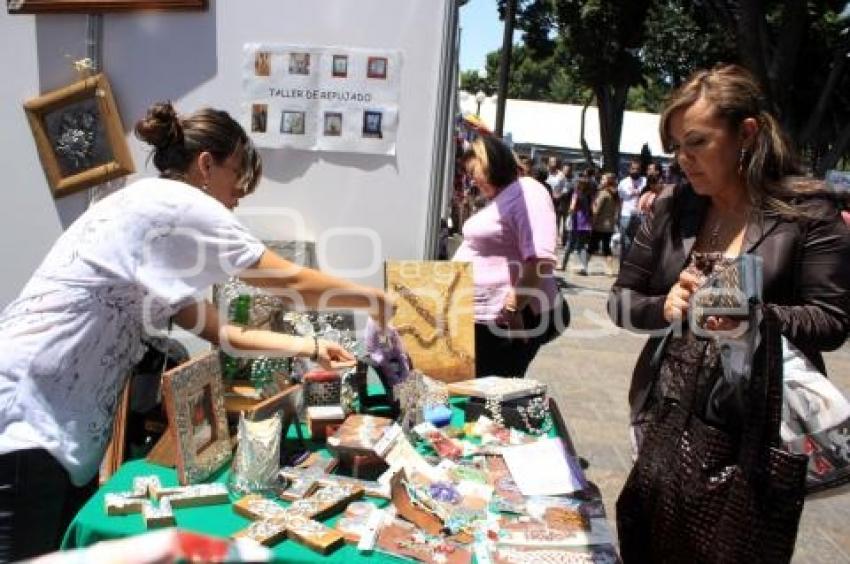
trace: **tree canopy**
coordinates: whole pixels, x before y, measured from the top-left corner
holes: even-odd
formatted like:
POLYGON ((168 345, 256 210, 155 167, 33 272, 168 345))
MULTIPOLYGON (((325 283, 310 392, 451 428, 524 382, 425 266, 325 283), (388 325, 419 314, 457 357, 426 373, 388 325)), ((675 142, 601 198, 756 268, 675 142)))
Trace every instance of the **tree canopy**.
MULTIPOLYGON (((624 109, 659 112, 667 94, 696 70, 723 62, 736 62, 749 68, 762 84, 769 107, 775 112, 811 168, 820 175, 850 154, 850 61, 850 19, 839 15, 848 3, 844 0, 764 0, 758 3, 735 0, 518 0, 517 28, 524 31, 523 43, 513 49, 508 97, 583 105, 592 96, 599 109, 605 167, 612 170, 616 165, 624 109)), ((470 71, 461 75, 461 87, 493 94, 500 56, 497 50, 487 56, 486 77, 470 71)))

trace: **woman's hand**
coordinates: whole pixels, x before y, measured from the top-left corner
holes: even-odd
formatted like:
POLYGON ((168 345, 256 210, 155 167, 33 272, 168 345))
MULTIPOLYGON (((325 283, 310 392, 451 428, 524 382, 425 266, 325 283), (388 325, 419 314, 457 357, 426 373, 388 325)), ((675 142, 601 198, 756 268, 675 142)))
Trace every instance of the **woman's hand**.
POLYGON ((689 300, 691 295, 699 288, 700 280, 692 273, 684 269, 680 274, 679 279, 672 287, 669 292, 665 301, 663 311, 664 319, 669 323, 678 322, 684 319, 688 311, 689 300))
POLYGON ((375 302, 370 310, 370 316, 376 323, 381 330, 385 329, 389 324, 389 322, 395 314, 397 307, 395 298, 389 294, 380 290, 376 290, 375 298, 375 302))
POLYGON ((356 360, 354 356, 338 344, 334 342, 320 339, 315 343, 318 345, 316 353, 316 360, 323 368, 329 370, 337 367, 342 363, 350 363, 356 360))

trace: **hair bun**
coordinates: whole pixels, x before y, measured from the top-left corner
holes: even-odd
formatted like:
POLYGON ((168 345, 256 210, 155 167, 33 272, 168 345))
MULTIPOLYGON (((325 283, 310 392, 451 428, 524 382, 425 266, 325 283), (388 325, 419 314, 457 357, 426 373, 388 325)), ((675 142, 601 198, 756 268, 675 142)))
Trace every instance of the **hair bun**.
POLYGON ((177 113, 170 102, 159 102, 150 107, 145 118, 138 121, 135 127, 135 132, 138 138, 158 149, 164 148, 173 145, 179 145, 183 143, 183 130, 177 113))

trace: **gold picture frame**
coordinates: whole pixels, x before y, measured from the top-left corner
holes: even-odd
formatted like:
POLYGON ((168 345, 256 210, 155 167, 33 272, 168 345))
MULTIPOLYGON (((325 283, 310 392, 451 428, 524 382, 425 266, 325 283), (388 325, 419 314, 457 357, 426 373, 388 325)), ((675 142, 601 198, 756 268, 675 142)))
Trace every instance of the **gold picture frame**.
POLYGON ((176 446, 176 462, 180 483, 184 485, 198 483, 206 479, 224 465, 232 456, 232 446, 225 411, 221 369, 218 351, 210 351, 164 373, 162 383, 163 401, 169 422, 168 429, 176 446))
POLYGON ((104 74, 97 74, 60 89, 48 93, 25 102, 24 107, 36 144, 42 165, 55 198, 59 198, 112 179, 124 176, 135 171, 116 104, 109 84, 104 74))
POLYGON ((169 10, 206 10, 208 6, 208 0, 7 0, 7 9, 9 14, 67 13, 77 12, 84 13, 119 12, 150 10, 164 11, 169 10))

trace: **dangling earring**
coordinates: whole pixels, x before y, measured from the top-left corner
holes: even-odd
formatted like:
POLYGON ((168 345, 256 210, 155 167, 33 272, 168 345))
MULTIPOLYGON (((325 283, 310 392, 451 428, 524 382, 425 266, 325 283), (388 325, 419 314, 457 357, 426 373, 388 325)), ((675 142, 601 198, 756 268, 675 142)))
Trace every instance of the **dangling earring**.
POLYGON ((205 183, 201 186, 201 190, 206 193, 208 193, 209 192, 208 187, 209 186, 205 183))
POLYGON ((745 163, 747 156, 747 151, 745 148, 741 148, 739 157, 738 166, 738 171, 739 175, 743 175, 745 168, 745 163))

